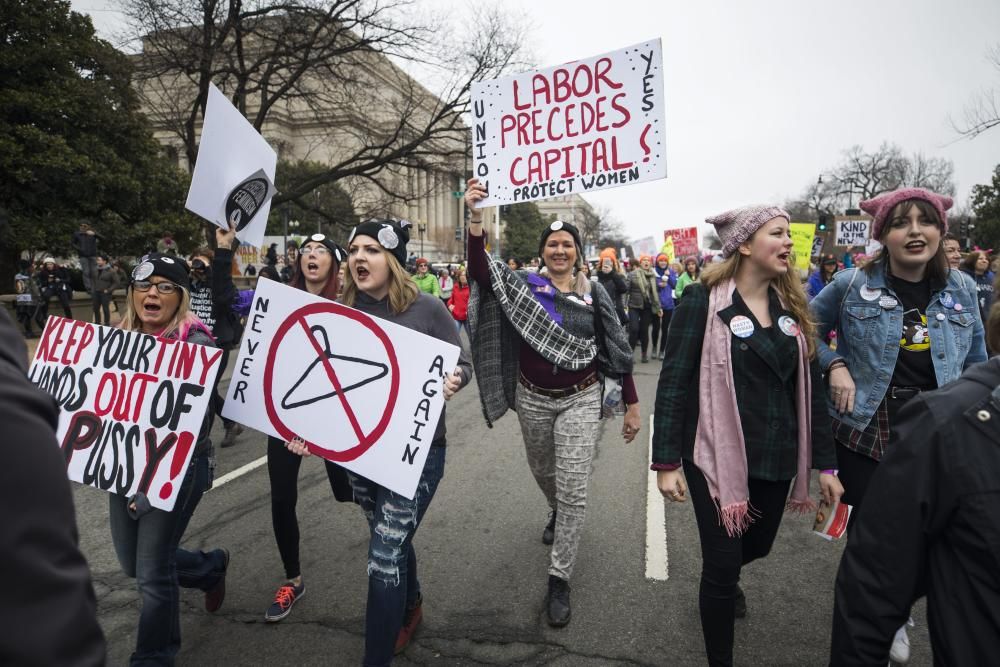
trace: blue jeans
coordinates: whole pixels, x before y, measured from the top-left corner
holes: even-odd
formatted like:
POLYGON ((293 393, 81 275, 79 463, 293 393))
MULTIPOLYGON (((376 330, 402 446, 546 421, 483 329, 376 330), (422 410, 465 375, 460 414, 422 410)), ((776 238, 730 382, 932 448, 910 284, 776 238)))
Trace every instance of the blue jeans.
POLYGON ((210 553, 181 550, 178 546, 189 521, 210 481, 208 456, 196 456, 190 463, 180 489, 174 509, 170 512, 154 509, 137 519, 130 518, 127 509, 128 500, 122 495, 110 495, 110 525, 116 555, 125 574, 137 580, 142 603, 135 650, 130 659, 130 665, 172 665, 180 647, 179 586, 208 590, 216 584, 224 571, 225 555, 220 549, 210 553))
POLYGON ((412 540, 443 476, 445 461, 445 447, 431 446, 413 500, 408 499, 362 477, 349 473, 355 497, 365 514, 371 533, 368 557, 368 571, 369 579, 365 631, 365 649, 364 666, 377 667, 391 664, 397 639, 407 607, 415 604, 420 594, 415 555, 412 540))

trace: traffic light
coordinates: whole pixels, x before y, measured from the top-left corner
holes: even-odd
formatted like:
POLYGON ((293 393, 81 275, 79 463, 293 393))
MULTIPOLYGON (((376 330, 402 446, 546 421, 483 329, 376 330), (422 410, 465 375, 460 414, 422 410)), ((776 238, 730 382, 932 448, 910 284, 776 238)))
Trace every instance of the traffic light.
POLYGON ((817 230, 824 233, 827 229, 828 219, 830 217, 826 214, 820 214, 819 219, 817 230))

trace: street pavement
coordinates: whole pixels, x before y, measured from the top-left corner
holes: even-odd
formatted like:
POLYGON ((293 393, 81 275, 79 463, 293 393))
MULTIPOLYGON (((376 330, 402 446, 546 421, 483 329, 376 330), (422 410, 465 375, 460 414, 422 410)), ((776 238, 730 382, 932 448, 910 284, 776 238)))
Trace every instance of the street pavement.
MULTIPOLYGON (((607 423, 600 443, 589 494, 587 523, 572 581, 572 622, 564 629, 549 628, 543 615, 549 550, 540 541, 548 509, 526 466, 516 415, 511 412, 490 429, 485 426, 474 381, 448 404, 448 444, 445 476, 415 539, 424 604, 424 621, 410 647, 394 663, 400 665, 705 665, 697 603, 700 551, 691 503, 666 505, 657 497, 647 522, 649 419, 660 362, 636 363, 636 383, 643 406, 643 429, 632 444, 623 444, 619 421, 607 423), (647 523, 653 526, 652 544, 666 547, 666 580, 646 579, 647 523)), ((272 533, 266 465, 258 467, 207 492, 195 513, 182 543, 187 548, 228 548, 232 554, 225 604, 217 614, 206 614, 200 591, 181 591, 182 665, 359 665, 362 658, 368 529, 358 507, 334 501, 320 460, 309 458, 301 466, 299 506, 302 564, 306 593, 281 624, 265 624, 262 617, 284 575, 272 533)), ((744 569, 742 582, 749 614, 736 625, 736 663, 743 665, 822 665, 827 663, 832 607, 832 587, 843 544, 827 542, 811 533, 811 517, 786 516, 770 556, 744 569)), ((133 646, 140 605, 134 582, 122 575, 111 545, 106 493, 73 484, 82 546, 92 569, 100 619, 108 640, 109 665, 125 665, 133 646)), ((266 437, 248 429, 233 448, 217 449, 218 478, 266 455, 266 437)), ((922 602, 913 609, 917 627, 911 631, 914 666, 932 664, 922 602)), ((212 441, 221 442, 222 428, 217 420, 212 441)), ((663 571, 664 563, 654 557, 650 569, 663 571)))

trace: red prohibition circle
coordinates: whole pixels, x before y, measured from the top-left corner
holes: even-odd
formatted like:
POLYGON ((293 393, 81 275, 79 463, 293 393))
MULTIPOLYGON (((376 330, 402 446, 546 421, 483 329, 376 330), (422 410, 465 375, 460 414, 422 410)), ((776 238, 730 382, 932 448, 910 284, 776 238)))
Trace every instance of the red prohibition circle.
MULTIPOLYGON (((343 451, 330 450, 310 442, 305 443, 311 451, 331 461, 346 462, 359 458, 382 436, 388 426, 398 396, 399 386, 399 365, 394 348, 387 334, 372 318, 358 311, 334 302, 309 304, 293 312, 277 329, 271 343, 265 365, 263 386, 265 407, 270 422, 286 441, 298 436, 282 422, 275 407, 273 397, 273 375, 276 356, 281 343, 292 327, 299 325, 309 331, 304 319, 309 315, 330 313, 356 321, 370 331, 382 344, 387 354, 390 367, 390 389, 382 417, 370 433, 364 435, 354 423, 359 443, 343 451)), ((353 425, 353 414, 342 393, 338 391, 338 395, 353 425)), ((324 366, 329 363, 324 358, 324 366)))

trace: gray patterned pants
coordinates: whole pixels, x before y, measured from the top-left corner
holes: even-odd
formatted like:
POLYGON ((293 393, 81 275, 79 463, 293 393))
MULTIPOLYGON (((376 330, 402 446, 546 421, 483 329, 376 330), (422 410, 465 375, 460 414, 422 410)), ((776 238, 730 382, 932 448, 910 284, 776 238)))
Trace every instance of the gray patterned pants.
POLYGON ((518 383, 516 399, 518 416, 524 440, 527 459, 532 472, 550 507, 557 510, 554 542, 552 547, 549 574, 568 580, 572 574, 586 513, 587 490, 596 445, 600 432, 600 411, 601 389, 598 383, 581 392, 562 399, 555 399, 532 393, 518 383))

